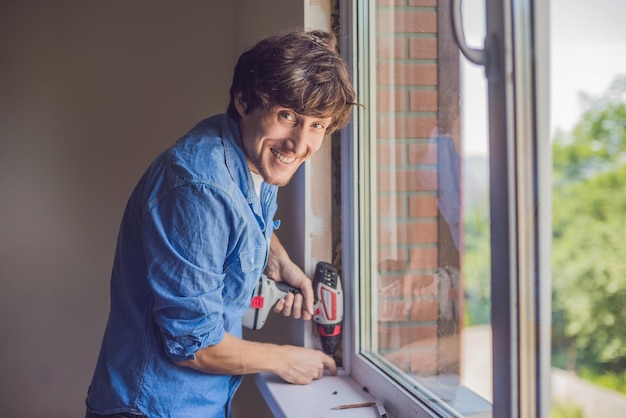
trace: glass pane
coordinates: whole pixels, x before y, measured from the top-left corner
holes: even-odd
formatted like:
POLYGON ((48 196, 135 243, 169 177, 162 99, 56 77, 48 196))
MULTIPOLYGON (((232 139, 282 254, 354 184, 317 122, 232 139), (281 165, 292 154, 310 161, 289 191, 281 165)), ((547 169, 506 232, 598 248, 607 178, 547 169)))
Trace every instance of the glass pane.
MULTIPOLYGON (((371 51, 375 65, 375 103, 369 105, 376 128, 370 135, 375 155, 371 169, 375 178, 374 207, 371 256, 375 261, 370 305, 364 310, 371 314, 363 352, 396 380, 440 407, 441 412, 446 416, 491 417, 490 239, 488 190, 489 178, 487 147, 485 84, 482 69, 469 65, 461 58, 450 31, 448 3, 431 0, 395 1, 375 1, 375 46, 371 51)), ((478 45, 483 37, 483 2, 465 1, 467 40, 478 45)))
POLYGON ((594 418, 624 416, 626 409, 626 249, 624 244, 626 209, 626 53, 626 26, 622 23, 626 12, 626 3, 622 0, 581 1, 553 0, 551 4, 552 60, 551 68, 553 179, 553 254, 552 265, 553 303, 552 352, 552 414, 556 417, 594 418))

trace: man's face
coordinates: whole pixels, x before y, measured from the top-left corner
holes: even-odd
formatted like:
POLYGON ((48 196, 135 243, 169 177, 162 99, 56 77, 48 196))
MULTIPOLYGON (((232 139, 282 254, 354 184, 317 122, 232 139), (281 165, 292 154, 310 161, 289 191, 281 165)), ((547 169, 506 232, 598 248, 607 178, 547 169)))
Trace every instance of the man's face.
POLYGON ((235 103, 241 117, 239 122, 242 139, 250 170, 261 175, 266 183, 282 186, 286 185, 295 173, 298 167, 321 147, 327 127, 331 124, 332 118, 320 118, 301 115, 288 108, 277 107, 267 110, 259 107, 246 114, 242 103, 235 103))

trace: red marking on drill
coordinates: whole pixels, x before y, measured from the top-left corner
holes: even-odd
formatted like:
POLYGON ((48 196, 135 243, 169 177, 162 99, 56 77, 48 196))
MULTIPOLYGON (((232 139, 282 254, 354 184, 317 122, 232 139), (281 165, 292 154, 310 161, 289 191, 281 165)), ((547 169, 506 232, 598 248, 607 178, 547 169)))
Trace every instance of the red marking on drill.
POLYGON ((341 325, 337 325, 331 330, 333 331, 326 331, 326 328, 322 326, 319 326, 318 329, 320 336, 326 336, 324 337, 335 336, 340 335, 341 331, 341 325))
POLYGON ((264 297, 262 296, 254 296, 252 299, 251 303, 251 307, 255 309, 259 309, 263 308, 264 302, 264 297))

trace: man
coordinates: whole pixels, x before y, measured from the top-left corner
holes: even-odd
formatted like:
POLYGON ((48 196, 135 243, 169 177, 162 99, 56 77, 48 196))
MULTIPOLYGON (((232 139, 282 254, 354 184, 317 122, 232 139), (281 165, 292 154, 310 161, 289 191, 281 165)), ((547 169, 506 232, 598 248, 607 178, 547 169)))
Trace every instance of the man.
POLYGON ((276 311, 295 318, 311 319, 313 311, 313 291, 311 281, 291 260, 273 231, 280 222, 275 221, 277 188, 288 183, 298 167, 319 149, 325 136, 347 124, 355 98, 346 67, 336 50, 335 38, 322 31, 293 31, 264 39, 241 56, 235 68, 227 114, 207 118, 155 159, 132 193, 122 219, 111 280, 111 309, 100 353, 87 399, 87 417, 118 416, 181 417, 230 417, 230 403, 244 373, 273 372, 289 383, 306 384, 322 377, 325 367, 334 374, 337 368, 332 358, 319 351, 300 347, 243 341, 241 320, 250 303, 253 290, 262 272, 301 289, 303 296, 290 296, 278 303, 276 311))

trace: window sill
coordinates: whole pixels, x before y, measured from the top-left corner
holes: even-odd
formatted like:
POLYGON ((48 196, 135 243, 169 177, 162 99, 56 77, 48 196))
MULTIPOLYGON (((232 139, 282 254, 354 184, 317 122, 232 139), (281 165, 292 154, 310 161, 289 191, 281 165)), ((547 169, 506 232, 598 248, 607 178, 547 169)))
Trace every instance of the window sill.
POLYGON ((376 401, 369 393, 365 392, 361 386, 349 376, 326 376, 307 385, 293 385, 285 382, 273 374, 258 374, 255 378, 258 388, 275 417, 280 418, 315 418, 320 417, 329 418, 333 417, 350 418, 381 418, 376 406, 363 407, 350 409, 335 410, 331 409, 339 405, 353 404, 376 401))

